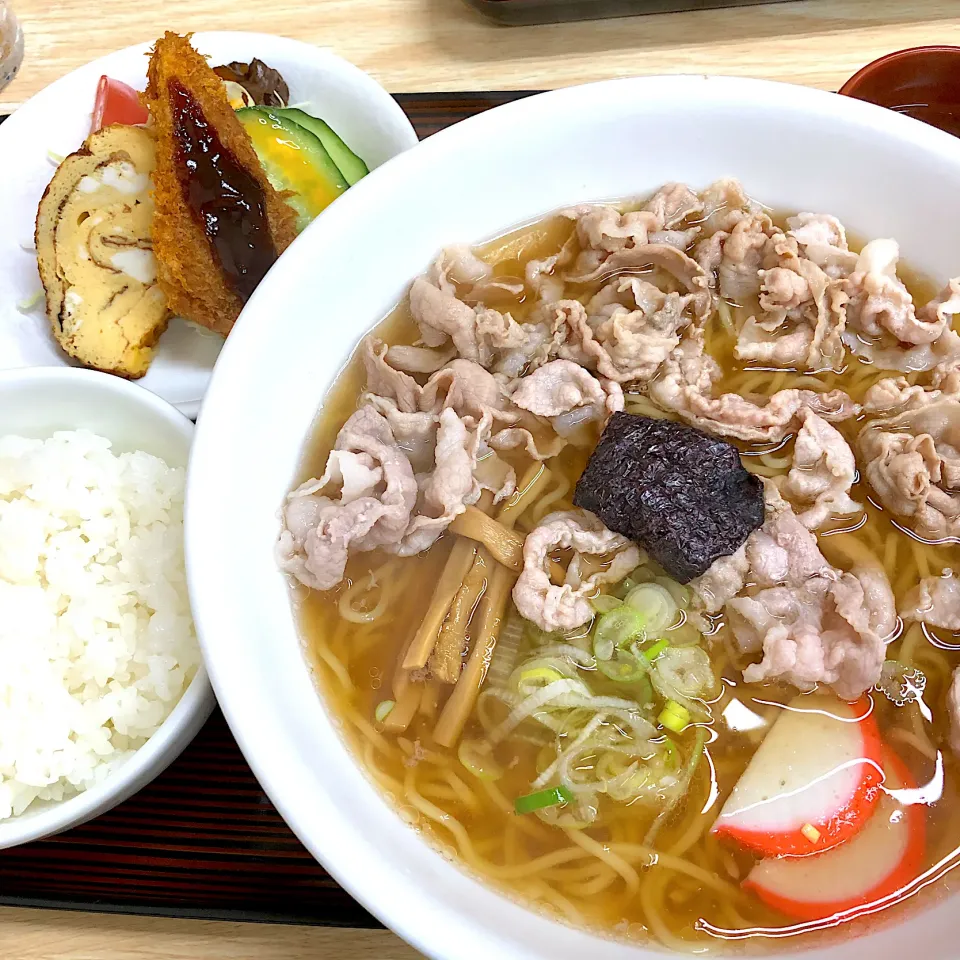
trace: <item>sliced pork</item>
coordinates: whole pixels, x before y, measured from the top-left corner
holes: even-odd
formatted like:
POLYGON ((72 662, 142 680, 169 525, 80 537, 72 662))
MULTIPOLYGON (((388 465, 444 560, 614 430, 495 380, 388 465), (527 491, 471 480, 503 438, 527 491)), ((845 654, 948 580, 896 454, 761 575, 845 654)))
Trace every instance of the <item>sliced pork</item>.
POLYGON ((439 288, 455 292, 455 285, 472 285, 489 277, 492 272, 491 266, 477 256, 468 246, 457 244, 445 248, 431 267, 429 275, 439 288))
POLYGON ((747 667, 743 675, 748 682, 777 679, 807 690, 820 683, 831 685, 840 696, 854 698, 877 682, 884 658, 885 643, 896 627, 895 601, 886 576, 880 567, 861 568, 848 573, 836 569, 824 558, 811 531, 803 524, 772 483, 765 484, 767 519, 737 554, 717 561, 704 575, 693 582, 695 617, 724 610, 740 650, 747 653, 762 653, 762 660, 747 667))
POLYGON ((620 383, 649 380, 679 343, 681 333, 695 321, 700 299, 698 294, 665 293, 653 284, 635 277, 619 277, 607 283, 586 305, 587 320, 576 324, 572 329, 573 336, 580 339, 583 352, 594 361, 600 374, 620 383))
MULTIPOLYGON (((746 307, 758 302, 761 311, 748 317, 739 332, 736 354, 739 359, 779 366, 816 370, 830 367, 840 370, 843 357, 842 333, 845 327, 846 296, 839 283, 815 261, 800 253, 814 246, 812 234, 825 233, 821 220, 810 214, 801 215, 809 219, 798 227, 799 233, 784 234, 764 212, 742 216, 729 232, 715 233, 699 245, 696 254, 700 265, 714 276, 720 294, 730 302, 746 307), (802 239, 811 240, 811 245, 801 244, 802 239)), ((847 243, 844 236, 832 238, 837 242, 847 243)))
POLYGON ((480 305, 471 306, 459 299, 453 289, 445 289, 432 283, 426 277, 418 277, 413 283, 410 292, 410 306, 412 314, 419 327, 423 344, 431 348, 444 347, 450 339, 460 358, 477 362, 486 367, 490 366, 500 350, 512 349, 524 343, 525 333, 511 316, 480 305))
POLYGON ((719 364, 705 352, 702 335, 698 333, 685 338, 665 362, 659 377, 649 385, 650 396, 659 407, 675 412, 701 429, 723 436, 754 442, 777 442, 797 427, 799 410, 808 408, 827 420, 838 421, 855 415, 859 410, 846 394, 838 390, 822 393, 796 389, 782 390, 759 403, 736 394, 712 395, 714 386, 721 374, 719 364))
POLYGON ((360 351, 366 374, 366 388, 369 393, 396 401, 396 408, 405 413, 417 411, 419 407, 421 388, 413 377, 391 366, 386 359, 388 347, 375 337, 366 337, 361 344, 360 351))
POLYGON ((495 450, 499 451, 522 450, 533 459, 539 461, 548 460, 559 454, 568 443, 563 437, 555 436, 548 438, 538 431, 538 435, 526 427, 507 427, 496 432, 489 440, 489 446, 495 450))
POLYGON ((850 301, 848 309, 850 328, 866 338, 878 338, 886 332, 892 334, 900 343, 919 344, 933 343, 942 333, 946 323, 946 315, 917 315, 911 295, 897 274, 899 247, 895 240, 879 239, 866 244, 859 257, 856 268, 849 278, 847 286, 850 301))
POLYGON ((550 514, 526 537, 523 550, 524 568, 513 590, 513 599, 519 614, 548 632, 571 630, 588 622, 594 615, 588 598, 595 594, 598 585, 620 581, 640 563, 640 550, 623 537, 608 530, 593 515, 572 511, 550 514), (569 565, 566 580, 562 585, 552 584, 548 568, 551 554, 559 549, 573 549, 574 556, 569 565), (585 555, 611 558, 606 567, 584 578, 580 575, 581 557, 585 555))
POLYGON ((571 283, 584 284, 621 273, 657 268, 664 271, 680 284, 686 292, 698 295, 698 315, 707 316, 711 304, 705 273, 697 262, 682 251, 671 245, 662 243, 649 243, 619 250, 604 257, 596 267, 572 272, 566 277, 571 283))
POLYGON ((439 415, 442 410, 451 408, 461 417, 468 416, 480 421, 486 414, 501 422, 514 423, 518 416, 507 411, 500 385, 493 375, 474 361, 456 359, 432 375, 422 389, 419 399, 420 409, 439 415))
POLYGON ((897 274, 899 247, 895 240, 879 239, 866 244, 859 256, 856 268, 843 284, 849 300, 847 307, 847 328, 843 339, 853 352, 870 360, 882 368, 906 371, 921 371, 960 357, 960 337, 951 329, 952 318, 960 312, 960 281, 951 281, 940 295, 918 311, 909 292, 897 274))
MULTIPOLYGON (((696 614, 712 615, 720 612, 728 602, 743 590, 750 567, 744 543, 734 554, 716 560, 705 573, 691 582, 690 586, 693 592, 693 607, 696 614)), ((701 618, 701 630, 706 633, 708 628, 701 618)))
POLYGON ((727 178, 716 181, 706 188, 700 195, 703 206, 701 226, 705 233, 713 233, 717 231, 730 232, 739 221, 746 217, 758 214, 761 210, 759 205, 747 197, 739 181, 727 178))
POLYGON ((844 573, 836 577, 816 576, 797 586, 769 587, 750 596, 731 600, 726 609, 739 646, 746 652, 763 651, 763 660, 744 669, 744 680, 754 682, 774 679, 789 683, 803 690, 822 684, 830 685, 840 697, 853 700, 879 680, 885 653, 885 637, 878 633, 866 606, 864 589, 854 574, 844 573))
POLYGON ((743 590, 748 582, 758 586, 799 585, 812 577, 825 574, 831 567, 819 550, 815 536, 799 521, 790 505, 781 495, 774 482, 764 481, 765 518, 763 526, 751 534, 744 545, 733 555, 719 559, 700 577, 691 582, 695 612, 715 614, 743 590))
POLYGON ((960 666, 954 670, 951 684, 947 696, 947 706, 950 719, 950 743, 954 753, 960 756, 960 666))
POLYGON ((918 585, 910 590, 904 599, 900 613, 903 620, 918 621, 932 626, 954 631, 960 631, 960 580, 948 569, 941 577, 924 577, 918 585))
POLYGON ((645 205, 644 210, 653 214, 657 223, 657 231, 666 231, 675 230, 690 218, 698 219, 704 212, 704 201, 685 184, 672 182, 661 187, 645 205))
MULTIPOLYGON (((436 417, 446 408, 452 408, 460 417, 470 417, 477 421, 487 415, 500 423, 514 423, 519 415, 510 412, 499 382, 492 374, 474 360, 455 359, 433 373, 422 387, 410 374, 393 368, 387 361, 390 352, 375 338, 366 338, 361 345, 361 353, 367 376, 365 399, 373 404, 396 426, 403 421, 394 414, 430 413, 436 417)), ((414 428, 418 434, 421 428, 418 423, 414 428)))
POLYGON ((900 626, 897 614, 896 603, 891 584, 883 568, 872 562, 853 567, 853 572, 859 581, 864 592, 864 603, 874 630, 889 643, 900 626))
POLYGON ((531 291, 540 302, 549 303, 563 299, 565 287, 563 272, 574 260, 578 246, 578 236, 575 228, 559 253, 540 259, 528 261, 525 268, 525 282, 527 289, 531 291))
POLYGON ((524 285, 521 278, 495 277, 492 265, 478 257, 467 245, 453 245, 443 250, 428 272, 427 279, 444 292, 456 294, 463 301, 471 304, 500 297, 516 297, 523 293, 524 285))
POLYGON ((807 408, 803 408, 798 415, 801 426, 796 438, 791 469, 780 485, 781 492, 799 511, 798 518, 802 524, 810 529, 816 529, 832 518, 862 512, 862 507, 850 497, 849 492, 857 476, 857 469, 853 452, 838 430, 807 408))
POLYGON ((396 548, 404 536, 417 499, 417 485, 409 460, 399 447, 387 421, 370 406, 363 406, 350 417, 341 429, 322 476, 304 483, 289 495, 282 511, 284 527, 277 547, 281 567, 305 585, 317 590, 329 590, 341 581, 349 554, 381 548, 396 548))
POLYGON ((868 423, 858 437, 858 447, 865 476, 883 506, 924 539, 937 540, 960 535, 960 407, 955 398, 943 397, 936 401, 907 412, 895 418, 868 423))
POLYGON ((760 586, 799 585, 813 577, 826 574, 830 566, 818 548, 816 538, 797 517, 789 503, 781 496, 774 485, 768 482, 764 486, 766 509, 766 518, 763 526, 748 538, 746 545, 746 557, 749 567, 749 580, 760 586))
POLYGON ((383 359, 394 369, 413 374, 431 374, 440 369, 456 357, 456 349, 449 343, 444 349, 437 349, 408 345, 394 345, 389 347, 383 359))
POLYGON ((912 384, 904 377, 891 377, 883 379, 869 388, 865 396, 864 409, 868 414, 885 414, 891 416, 932 404, 944 399, 960 400, 960 370, 957 365, 948 363, 940 365, 931 370, 925 384, 918 383, 912 384))
POLYGON ((399 447, 408 458, 415 474, 428 472, 433 464, 438 420, 437 415, 429 411, 404 412, 399 409, 395 399, 365 392, 360 399, 360 406, 369 405, 386 419, 399 447))
POLYGON ((610 254, 630 248, 646 245, 650 233, 663 228, 663 222, 651 211, 629 211, 622 214, 615 206, 603 205, 581 205, 564 211, 563 215, 575 220, 575 229, 581 250, 572 272, 579 273, 592 271, 610 254))
POLYGON ((528 321, 522 325, 525 335, 524 342, 513 348, 501 352, 494 369, 496 373, 510 379, 516 378, 535 370, 543 364, 559 357, 586 365, 586 357, 571 339, 574 329, 586 319, 583 304, 576 300, 559 300, 539 305, 532 313, 528 321))
POLYGON ((718 270, 718 284, 720 295, 733 302, 740 303, 760 293, 761 272, 767 261, 772 239, 780 234, 766 214, 761 213, 742 218, 733 227, 728 237, 724 240, 718 270))
POLYGON ((764 526, 749 537, 744 554, 748 567, 743 583, 752 585, 746 595, 728 601, 726 608, 737 643, 746 652, 763 652, 762 661, 744 670, 746 681, 779 679, 805 689, 821 682, 832 686, 840 696, 852 699, 876 683, 883 663, 885 644, 897 624, 894 598, 885 574, 879 566, 845 573, 831 566, 821 553, 813 534, 802 524, 771 483, 766 485, 768 514, 764 526))
POLYGON ((776 366, 794 367, 812 371, 842 369, 845 351, 842 337, 846 327, 846 294, 839 282, 833 280, 813 261, 797 257, 791 251, 781 257, 779 266, 761 272, 761 291, 759 301, 763 313, 757 325, 767 335, 748 337, 749 322, 741 332, 736 351, 738 358, 771 363, 776 366))
POLYGON ((829 278, 835 280, 844 278, 856 269, 858 255, 849 250, 845 229, 838 219, 829 215, 804 212, 787 220, 788 236, 795 240, 803 257, 813 263, 825 272, 829 278))
POLYGON ((599 380, 581 366, 568 360, 559 359, 548 363, 530 375, 517 381, 511 395, 511 400, 516 406, 542 417, 554 417, 584 407, 596 407, 602 410, 606 407, 607 397, 599 380))
POLYGON ((408 556, 428 549, 439 537, 456 517, 479 498, 482 489, 473 475, 477 462, 479 442, 476 433, 471 433, 452 409, 447 407, 440 413, 435 448, 435 465, 433 471, 421 481, 416 515, 412 519, 396 551, 400 556, 408 556))
POLYGON ((510 395, 510 400, 514 405, 539 417, 548 418, 559 437, 570 438, 584 425, 591 422, 604 423, 610 414, 624 408, 623 392, 617 383, 608 380, 600 381, 583 367, 569 360, 559 359, 543 365, 529 375, 517 381, 510 395))

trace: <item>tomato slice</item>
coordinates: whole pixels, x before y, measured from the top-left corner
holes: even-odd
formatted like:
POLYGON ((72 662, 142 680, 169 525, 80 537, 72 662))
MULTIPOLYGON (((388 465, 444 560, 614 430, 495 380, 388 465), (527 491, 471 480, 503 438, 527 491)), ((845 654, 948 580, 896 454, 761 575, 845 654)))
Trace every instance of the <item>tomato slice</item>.
POLYGON ((106 76, 101 76, 98 86, 93 114, 91 133, 113 124, 137 125, 146 123, 149 118, 147 110, 140 102, 138 93, 131 87, 124 83, 106 76))

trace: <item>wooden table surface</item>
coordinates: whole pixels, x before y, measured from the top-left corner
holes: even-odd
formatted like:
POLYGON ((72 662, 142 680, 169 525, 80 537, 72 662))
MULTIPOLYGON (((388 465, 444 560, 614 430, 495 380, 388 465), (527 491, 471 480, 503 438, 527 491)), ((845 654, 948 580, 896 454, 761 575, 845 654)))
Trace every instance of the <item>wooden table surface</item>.
POLYGON ((7 111, 68 70, 117 48, 154 38, 166 28, 180 31, 228 29, 273 32, 329 47, 366 70, 392 91, 543 88, 631 74, 711 72, 778 79, 835 89, 861 65, 892 49, 928 43, 960 43, 960 8, 954 0, 815 0, 743 8, 525 28, 499 28, 486 22, 461 0, 168 0, 158 4, 129 0, 11 0, 25 27, 27 54, 21 76, 0 95, 0 111, 7 111))
MULTIPOLYGON (((151 4, 128 0, 12 0, 25 29, 27 55, 21 74, 0 96, 0 112, 9 112, 51 81, 84 62, 121 47, 154 38, 166 28, 181 31, 227 29, 273 32, 328 47, 365 69, 392 91, 547 88, 630 74, 709 72, 769 78, 835 89, 861 65, 888 51, 913 45, 960 42, 960 7, 955 0, 809 0, 756 7, 539 27, 499 28, 488 24, 459 0, 174 0, 151 4)), ((0 908, 0 956, 6 960, 396 960, 414 960, 418 954, 387 932, 150 918, 0 908)))

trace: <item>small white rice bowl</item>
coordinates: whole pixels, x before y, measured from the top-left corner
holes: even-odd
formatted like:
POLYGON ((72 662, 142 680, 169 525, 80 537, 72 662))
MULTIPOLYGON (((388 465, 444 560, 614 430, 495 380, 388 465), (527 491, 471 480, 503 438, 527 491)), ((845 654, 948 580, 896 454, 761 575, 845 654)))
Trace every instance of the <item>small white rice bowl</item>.
POLYGON ((186 589, 183 554, 184 470, 144 452, 114 454, 108 439, 85 430, 56 433, 46 441, 6 435, 0 439, 0 819, 18 815, 36 799, 58 801, 102 781, 157 730, 185 691, 201 661, 186 589))

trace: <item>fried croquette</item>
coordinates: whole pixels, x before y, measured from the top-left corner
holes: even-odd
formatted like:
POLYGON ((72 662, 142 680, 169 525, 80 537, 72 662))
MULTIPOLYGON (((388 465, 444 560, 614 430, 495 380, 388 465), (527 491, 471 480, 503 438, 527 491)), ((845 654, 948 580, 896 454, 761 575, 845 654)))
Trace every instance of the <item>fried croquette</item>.
POLYGON ((221 80, 187 38, 168 32, 155 45, 148 68, 148 86, 143 99, 153 119, 158 155, 153 176, 155 213, 153 225, 153 245, 158 264, 158 279, 173 312, 226 336, 247 299, 271 265, 296 236, 294 212, 270 184, 248 136, 231 108, 221 80))

